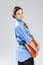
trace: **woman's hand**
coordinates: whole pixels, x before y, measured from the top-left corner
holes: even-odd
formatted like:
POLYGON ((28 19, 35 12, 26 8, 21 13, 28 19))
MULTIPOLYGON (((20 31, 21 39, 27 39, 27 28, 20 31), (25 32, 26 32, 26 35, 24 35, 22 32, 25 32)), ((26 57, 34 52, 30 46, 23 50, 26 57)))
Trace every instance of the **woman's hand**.
MULTIPOLYGON (((37 49, 39 52, 40 48, 40 45, 35 41, 37 44, 37 49)), ((31 34, 30 37, 34 39, 34 38, 31 34)))
POLYGON ((38 43, 37 48, 38 52, 40 49, 40 45, 38 43))
POLYGON ((40 46, 41 45, 37 44, 37 49, 36 54, 38 57, 39 54, 40 46))
POLYGON ((39 51, 37 49, 36 54, 37 57, 39 55, 39 51))

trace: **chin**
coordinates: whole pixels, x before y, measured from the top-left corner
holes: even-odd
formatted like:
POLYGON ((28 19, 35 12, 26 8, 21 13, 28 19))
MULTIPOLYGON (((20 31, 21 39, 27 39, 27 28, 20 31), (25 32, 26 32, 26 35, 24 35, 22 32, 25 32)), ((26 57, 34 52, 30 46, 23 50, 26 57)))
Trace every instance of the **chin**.
POLYGON ((22 20, 23 20, 23 18, 19 19, 22 20))

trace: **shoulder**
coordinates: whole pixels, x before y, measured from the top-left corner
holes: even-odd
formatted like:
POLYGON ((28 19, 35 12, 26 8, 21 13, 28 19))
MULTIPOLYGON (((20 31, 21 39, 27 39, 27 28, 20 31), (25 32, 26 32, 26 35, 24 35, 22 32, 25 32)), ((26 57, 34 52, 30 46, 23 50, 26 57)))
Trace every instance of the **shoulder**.
POLYGON ((21 21, 15 20, 15 28, 20 27, 20 28, 23 27, 24 23, 25 22, 21 21))
POLYGON ((16 19, 15 22, 15 27, 18 27, 20 25, 16 19))

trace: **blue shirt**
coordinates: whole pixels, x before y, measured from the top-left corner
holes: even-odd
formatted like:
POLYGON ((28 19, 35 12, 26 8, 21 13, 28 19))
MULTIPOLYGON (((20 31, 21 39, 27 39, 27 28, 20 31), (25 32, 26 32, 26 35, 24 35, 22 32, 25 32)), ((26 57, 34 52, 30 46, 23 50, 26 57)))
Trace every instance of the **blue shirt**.
MULTIPOLYGON (((30 33, 29 29, 28 29, 24 26, 24 22, 21 20, 16 20, 15 23, 15 35, 17 42, 23 44, 25 41, 27 44, 31 44, 30 43, 32 39, 31 37, 30 39, 30 33)), ((24 61, 30 58, 31 56, 32 58, 32 56, 28 50, 27 50, 26 46, 21 45, 17 45, 16 50, 16 57, 17 61, 23 62, 24 61)))

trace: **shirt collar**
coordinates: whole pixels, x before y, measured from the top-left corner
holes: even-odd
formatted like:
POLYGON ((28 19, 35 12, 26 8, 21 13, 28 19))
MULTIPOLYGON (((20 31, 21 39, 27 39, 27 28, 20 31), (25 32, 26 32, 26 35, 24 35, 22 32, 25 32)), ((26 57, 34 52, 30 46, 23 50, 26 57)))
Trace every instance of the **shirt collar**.
POLYGON ((23 23, 23 21, 18 19, 17 18, 17 22, 22 23, 23 23))
POLYGON ((15 23, 15 27, 21 25, 19 24, 23 24, 23 21, 21 20, 16 19, 15 23))

